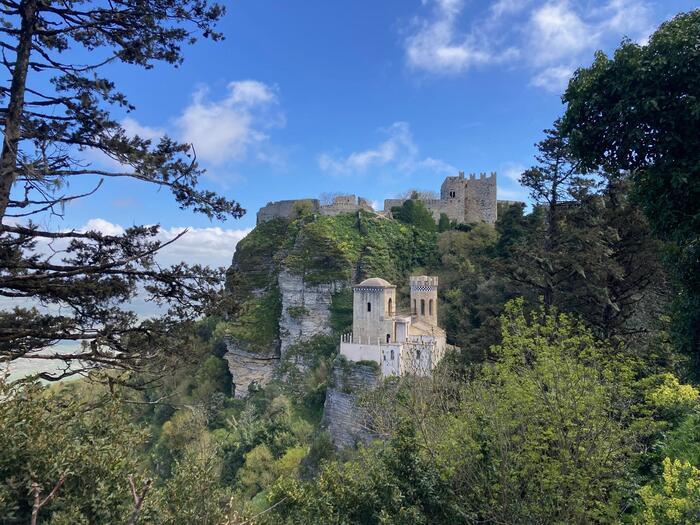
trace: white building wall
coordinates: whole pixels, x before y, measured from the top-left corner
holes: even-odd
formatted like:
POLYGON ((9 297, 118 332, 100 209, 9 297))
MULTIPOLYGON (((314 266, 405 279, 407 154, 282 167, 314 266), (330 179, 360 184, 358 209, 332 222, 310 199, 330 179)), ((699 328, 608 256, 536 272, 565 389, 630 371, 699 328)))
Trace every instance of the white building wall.
POLYGON ((398 343, 394 344, 382 345, 381 349, 382 359, 380 364, 383 377, 396 376, 401 375, 401 363, 402 345, 398 343))
POLYGON ((340 354, 344 356, 349 360, 354 361, 374 361, 380 364, 381 354, 381 347, 378 345, 374 345, 351 343, 342 342, 340 346, 340 354))

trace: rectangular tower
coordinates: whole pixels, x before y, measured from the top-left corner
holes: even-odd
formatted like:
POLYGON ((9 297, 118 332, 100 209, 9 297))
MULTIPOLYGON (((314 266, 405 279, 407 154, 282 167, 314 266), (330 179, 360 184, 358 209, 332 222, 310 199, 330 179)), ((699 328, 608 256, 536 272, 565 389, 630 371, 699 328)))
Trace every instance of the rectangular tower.
POLYGON ((437 326, 437 302, 438 280, 438 276, 410 276, 410 296, 412 316, 417 321, 423 321, 433 326, 437 326))

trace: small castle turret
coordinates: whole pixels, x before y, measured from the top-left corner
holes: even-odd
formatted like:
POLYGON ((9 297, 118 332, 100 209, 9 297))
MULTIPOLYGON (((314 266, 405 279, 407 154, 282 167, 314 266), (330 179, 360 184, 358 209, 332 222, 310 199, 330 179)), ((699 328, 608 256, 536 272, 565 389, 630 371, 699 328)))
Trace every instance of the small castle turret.
POLYGON ((397 287, 380 278, 370 278, 353 287, 353 341, 359 343, 376 344, 380 341, 389 342, 393 336, 393 318, 396 302, 395 293, 397 287))
POLYGON ((437 326, 437 302, 438 280, 438 276, 410 276, 410 296, 412 316, 419 321, 424 321, 432 326, 437 326))

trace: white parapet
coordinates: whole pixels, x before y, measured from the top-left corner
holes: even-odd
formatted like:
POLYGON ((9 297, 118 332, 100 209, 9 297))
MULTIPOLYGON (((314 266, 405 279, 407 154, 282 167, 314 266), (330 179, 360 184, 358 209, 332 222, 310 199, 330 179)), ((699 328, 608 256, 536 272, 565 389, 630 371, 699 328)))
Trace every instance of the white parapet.
POLYGON ((351 361, 374 361, 380 364, 381 354, 381 349, 379 344, 365 344, 346 342, 341 342, 340 349, 340 354, 342 355, 351 361))

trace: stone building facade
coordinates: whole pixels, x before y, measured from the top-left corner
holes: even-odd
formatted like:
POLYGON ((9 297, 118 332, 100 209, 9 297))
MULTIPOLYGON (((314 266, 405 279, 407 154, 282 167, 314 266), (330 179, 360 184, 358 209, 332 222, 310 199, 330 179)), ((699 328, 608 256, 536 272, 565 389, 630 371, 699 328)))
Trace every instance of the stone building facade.
MULTIPOLYGON (((441 187, 440 199, 419 199, 432 214, 435 220, 439 221, 440 215, 444 213, 449 219, 458 223, 468 223, 485 222, 489 224, 495 224, 497 217, 497 176, 494 171, 490 174, 482 173, 478 176, 474 173, 466 177, 463 171, 456 176, 446 177, 441 187)), ((401 206, 404 199, 386 199, 384 203, 384 211, 390 213, 392 207, 401 206)))
POLYGON ((410 312, 400 313, 396 311, 396 286, 378 278, 370 278, 353 287, 353 331, 341 337, 340 354, 350 361, 372 361, 378 363, 382 377, 409 375, 428 375, 443 357, 447 348, 445 331, 437 325, 437 300, 438 278, 433 276, 411 276, 410 281, 410 312))

